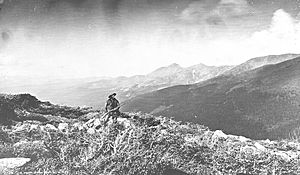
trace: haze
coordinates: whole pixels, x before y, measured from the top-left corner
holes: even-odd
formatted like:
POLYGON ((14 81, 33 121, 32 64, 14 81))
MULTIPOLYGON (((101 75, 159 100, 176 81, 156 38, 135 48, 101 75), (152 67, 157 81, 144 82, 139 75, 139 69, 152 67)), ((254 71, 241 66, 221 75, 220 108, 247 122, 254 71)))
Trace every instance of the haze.
POLYGON ((60 78, 107 76, 127 76, 139 74, 145 74, 159 67, 174 63, 186 66, 202 63, 209 65, 235 65, 254 57, 272 54, 299 53, 300 49, 300 29, 299 0, 269 0, 263 1, 255 0, 130 0, 12 0, 1 1, 0 22, 1 39, 0 46, 0 77, 9 77, 14 76, 60 78))

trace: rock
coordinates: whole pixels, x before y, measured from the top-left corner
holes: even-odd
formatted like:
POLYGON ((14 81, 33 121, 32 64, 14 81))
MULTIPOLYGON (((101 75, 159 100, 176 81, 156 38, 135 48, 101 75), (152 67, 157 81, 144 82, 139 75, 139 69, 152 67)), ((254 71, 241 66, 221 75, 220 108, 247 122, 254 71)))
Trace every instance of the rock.
POLYGON ((290 151, 274 151, 273 154, 274 155, 281 157, 281 158, 287 160, 285 161, 289 161, 293 159, 298 159, 300 158, 300 154, 296 152, 290 151))
POLYGON ((300 144, 294 143, 296 142, 288 142, 288 146, 287 144, 288 148, 290 148, 292 150, 300 150, 300 144))
POLYGON ((10 169, 20 167, 22 166, 31 160, 30 158, 4 158, 0 159, 0 169, 4 169, 8 168, 10 169))
POLYGON ((13 147, 18 147, 28 143, 28 141, 23 140, 21 141, 20 141, 14 144, 13 147))
POLYGON ((279 152, 274 152, 273 154, 278 156, 286 160, 290 160, 289 154, 288 156, 285 152, 281 151, 277 151, 279 152))
POLYGON ((35 124, 32 124, 30 127, 30 131, 37 130, 39 129, 39 125, 35 124))
POLYGON ((27 130, 31 127, 30 124, 24 124, 20 125, 16 125, 14 128, 13 132, 22 132, 27 130))
POLYGON ((243 136, 228 135, 228 137, 232 139, 233 141, 244 142, 249 142, 252 140, 243 136))
POLYGON ((238 136, 237 139, 241 142, 247 142, 252 140, 243 136, 238 136))
POLYGON ((101 127, 101 122, 99 118, 98 118, 94 120, 94 125, 93 126, 94 128, 98 128, 101 127))
POLYGON ((117 119, 119 123, 124 125, 125 128, 129 128, 131 126, 130 122, 131 121, 125 118, 119 118, 117 119))
POLYGON ((63 132, 67 132, 68 130, 68 123, 59 123, 58 128, 59 130, 63 132))
POLYGON ((13 147, 34 147, 32 146, 40 147, 44 147, 44 142, 42 141, 26 141, 22 140, 24 141, 20 141, 14 144, 13 147))
POLYGON ((91 128, 90 127, 87 131, 88 134, 92 134, 91 135, 96 133, 95 129, 91 128))
POLYGON ((57 131, 58 130, 55 126, 50 124, 46 124, 45 129, 53 130, 57 131))
POLYGON ((203 142, 204 143, 201 136, 187 135, 188 136, 184 137, 185 142, 189 143, 193 143, 203 146, 203 142))
POLYGON ((266 148, 262 145, 259 143, 257 142, 253 145, 260 151, 265 152, 266 150, 266 148))
POLYGON ((93 126, 95 119, 93 119, 95 118, 91 119, 85 123, 85 126, 89 128, 93 127, 93 126))
POLYGON ((80 131, 85 129, 84 128, 83 124, 82 124, 78 122, 79 123, 74 123, 72 128, 77 129, 80 131))
POLYGON ((220 130, 216 130, 213 134, 212 137, 212 141, 215 142, 219 140, 220 138, 225 139, 227 139, 229 137, 220 130))
POLYGON ((167 135, 168 133, 167 129, 163 129, 160 131, 162 135, 167 135))
POLYGON ((243 152, 247 154, 255 154, 256 152, 256 147, 250 146, 246 146, 241 148, 241 152, 243 152))

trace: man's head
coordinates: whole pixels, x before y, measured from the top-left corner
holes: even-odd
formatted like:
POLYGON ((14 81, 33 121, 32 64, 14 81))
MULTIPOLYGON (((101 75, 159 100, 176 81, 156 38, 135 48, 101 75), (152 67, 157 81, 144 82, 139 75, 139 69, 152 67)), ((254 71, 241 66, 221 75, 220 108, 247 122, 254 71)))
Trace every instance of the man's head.
POLYGON ((114 93, 110 95, 109 94, 108 98, 114 98, 116 95, 116 93, 114 93))

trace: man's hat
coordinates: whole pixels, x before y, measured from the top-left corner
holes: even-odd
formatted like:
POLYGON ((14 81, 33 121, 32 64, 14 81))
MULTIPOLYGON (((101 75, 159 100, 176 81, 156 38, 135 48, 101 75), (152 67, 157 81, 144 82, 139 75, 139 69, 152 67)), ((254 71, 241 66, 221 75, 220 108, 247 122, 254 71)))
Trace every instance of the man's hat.
POLYGON ((117 95, 115 94, 117 93, 114 93, 108 96, 110 98, 117 95))

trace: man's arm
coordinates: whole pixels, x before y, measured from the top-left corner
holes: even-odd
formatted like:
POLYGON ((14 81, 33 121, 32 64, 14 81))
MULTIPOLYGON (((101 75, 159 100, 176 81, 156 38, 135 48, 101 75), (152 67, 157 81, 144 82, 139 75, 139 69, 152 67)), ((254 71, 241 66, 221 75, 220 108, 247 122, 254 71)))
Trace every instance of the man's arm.
POLYGON ((111 105, 111 100, 108 100, 106 103, 105 107, 105 111, 108 112, 108 106, 111 105))
POLYGON ((117 110, 120 108, 120 104, 118 100, 116 98, 117 104, 117 108, 116 106, 117 110))

